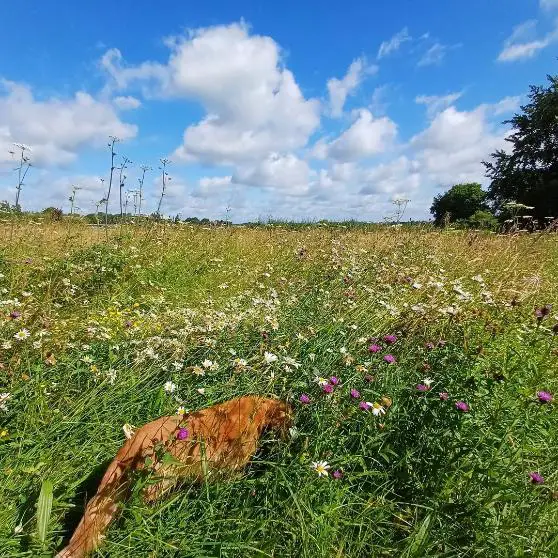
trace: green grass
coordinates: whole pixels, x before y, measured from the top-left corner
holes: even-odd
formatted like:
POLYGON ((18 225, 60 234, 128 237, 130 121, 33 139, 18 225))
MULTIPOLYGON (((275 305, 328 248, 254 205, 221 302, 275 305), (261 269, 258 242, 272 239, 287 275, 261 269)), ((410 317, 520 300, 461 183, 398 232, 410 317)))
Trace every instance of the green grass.
POLYGON ((236 481, 184 487, 156 505, 146 505, 135 490, 96 556, 289 557, 558 556, 558 403, 540 404, 535 395, 540 389, 558 394, 558 337, 553 329, 558 321, 558 242, 550 235, 503 237, 489 234, 386 227, 271 226, 212 229, 199 226, 141 225, 110 228, 109 234, 74 223, 20 222, 0 229, 0 392, 11 394, 0 414, 0 556, 51 556, 69 536, 106 465, 124 441, 123 424, 140 425, 162 415, 175 413, 179 405, 194 410, 244 393, 273 394, 290 400, 296 409, 296 431, 287 441, 267 437, 244 475, 236 481), (368 339, 394 333, 398 341, 375 355, 368 352, 368 339), (341 479, 317 477, 311 462, 323 460, 344 473, 341 479), (321 376, 341 379, 332 395, 324 396, 314 379, 321 376), (359 400, 381 403, 384 396, 385 415, 377 417, 358 408, 359 400), (198 377, 189 367, 200 366, 206 358, 220 365, 198 377), (537 321, 534 308, 556 303, 551 315, 537 321), (543 485, 530 484, 529 473, 537 470, 546 478, 543 485), (423 394, 415 386, 428 377, 432 388, 423 394), (246 370, 234 369, 235 356, 249 361, 246 370), (167 394, 162 387, 169 380, 178 385, 175 394, 167 394), (32 335, 21 342, 13 336, 24 327, 32 335), (468 414, 455 409, 457 400, 471 405, 468 414), (276 363, 265 364, 265 351, 278 355, 276 363), (387 351, 397 357, 396 365, 382 362, 387 351), (298 403, 303 392, 312 398, 310 406, 298 403), (350 388, 360 391, 360 399, 350 398, 350 388), (446 342, 429 350, 425 343, 446 342))

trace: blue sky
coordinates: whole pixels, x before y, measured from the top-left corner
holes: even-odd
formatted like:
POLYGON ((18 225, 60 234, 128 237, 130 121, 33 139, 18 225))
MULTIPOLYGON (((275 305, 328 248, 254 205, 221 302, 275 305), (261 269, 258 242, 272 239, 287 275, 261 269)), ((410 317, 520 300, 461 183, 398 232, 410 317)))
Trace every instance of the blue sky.
POLYGON ((169 157, 171 182, 162 208, 166 214, 218 218, 229 215, 236 221, 269 217, 382 219, 393 213, 393 198, 409 198, 407 216, 425 219, 433 196, 454 183, 467 180, 484 181, 481 160, 505 144, 506 126, 502 125, 525 99, 529 84, 543 84, 547 73, 556 73, 558 46, 558 0, 473 0, 463 3, 434 0, 395 0, 391 2, 252 2, 98 1, 94 3, 56 2, 0 4, 0 198, 14 199, 14 164, 9 153, 13 141, 29 145, 34 166, 20 196, 24 209, 55 205, 68 209, 71 186, 78 185, 77 206, 89 213, 104 195, 109 163, 106 141, 111 134, 121 137, 117 151, 134 161, 126 171, 128 190, 136 189, 140 162, 154 167, 145 182, 145 210, 155 209, 160 185, 159 158, 169 157))

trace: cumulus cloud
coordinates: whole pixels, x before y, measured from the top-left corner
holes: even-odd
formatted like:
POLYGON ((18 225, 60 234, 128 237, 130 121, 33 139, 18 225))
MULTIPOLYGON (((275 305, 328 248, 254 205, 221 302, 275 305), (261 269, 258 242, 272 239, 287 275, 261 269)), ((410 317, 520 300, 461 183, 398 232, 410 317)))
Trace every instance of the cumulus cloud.
POLYGON ((320 142, 313 148, 313 156, 321 160, 327 157, 340 161, 351 161, 369 157, 385 151, 392 146, 397 134, 397 126, 390 118, 386 117, 375 118, 368 109, 360 109, 356 114, 356 118, 349 128, 342 133, 339 137, 329 143, 320 142))
POLYGON ((245 167, 241 166, 233 176, 232 181, 239 184, 259 187, 276 189, 292 195, 298 195, 303 194, 307 191, 309 184, 311 172, 310 168, 307 162, 291 154, 281 155, 276 153, 269 156, 257 164, 245 167))
POLYGON ((462 96, 463 92, 456 92, 443 95, 420 95, 415 98, 415 102, 426 106, 427 114, 429 118, 431 118, 441 111, 452 105, 462 96))
POLYGON ((412 39, 413 38, 409 35, 407 27, 405 27, 388 40, 382 42, 379 48, 377 56, 379 60, 380 59, 393 53, 399 49, 403 43, 412 39))
POLYGON ((270 37, 251 34, 247 26, 241 23, 197 29, 182 37, 174 37, 166 42, 171 51, 166 65, 147 61, 137 66, 125 66, 120 51, 110 50, 100 62, 112 78, 113 86, 122 89, 135 83, 148 89, 150 95, 197 100, 205 107, 207 114, 201 121, 186 128, 182 144, 174 153, 175 160, 198 161, 208 164, 235 164, 264 157, 273 152, 284 152, 303 147, 319 124, 320 104, 318 100, 305 98, 291 72, 285 67, 278 44, 270 37))
POLYGON ((66 99, 52 98, 45 100, 36 100, 30 86, 5 80, 0 83, 0 160, 6 162, 7 152, 13 142, 25 143, 31 147, 33 164, 40 166, 68 164, 75 159, 78 151, 86 146, 101 147, 105 146, 109 135, 115 135, 123 139, 129 139, 137 135, 137 126, 121 122, 115 107, 108 101, 101 101, 84 92, 77 92, 73 98, 66 99))
POLYGON ((500 62, 510 62, 532 58, 539 52, 558 40, 558 25, 551 31, 542 37, 537 37, 537 20, 528 20, 519 25, 514 28, 512 33, 504 43, 504 46, 497 59, 500 62))
POLYGON ((327 82, 327 86, 329 94, 329 99, 331 116, 338 117, 342 115, 346 99, 360 84, 365 73, 373 73, 377 72, 377 66, 367 66, 365 57, 360 57, 352 62, 346 74, 342 79, 332 78, 327 82))
POLYGON ((115 106, 122 110, 130 110, 138 108, 141 106, 141 101, 135 97, 129 96, 119 96, 112 99, 115 106))
POLYGON ((428 128, 413 137, 410 142, 410 148, 415 152, 415 159, 419 165, 420 173, 431 183, 445 184, 471 180, 479 181, 483 179, 484 171, 481 161, 489 156, 494 150, 505 147, 505 133, 489 121, 490 109, 488 105, 482 105, 471 111, 458 111, 455 107, 451 106, 441 112, 433 119, 428 128))

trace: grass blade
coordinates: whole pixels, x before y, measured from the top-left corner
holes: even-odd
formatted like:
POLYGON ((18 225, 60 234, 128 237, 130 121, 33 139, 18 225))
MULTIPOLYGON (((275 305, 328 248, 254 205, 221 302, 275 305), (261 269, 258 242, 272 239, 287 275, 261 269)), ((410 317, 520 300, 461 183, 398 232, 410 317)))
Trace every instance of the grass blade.
POLYGON ((47 528, 52 508, 53 498, 53 483, 49 480, 45 480, 42 484, 37 506, 37 526, 39 541, 44 542, 46 538, 47 528))

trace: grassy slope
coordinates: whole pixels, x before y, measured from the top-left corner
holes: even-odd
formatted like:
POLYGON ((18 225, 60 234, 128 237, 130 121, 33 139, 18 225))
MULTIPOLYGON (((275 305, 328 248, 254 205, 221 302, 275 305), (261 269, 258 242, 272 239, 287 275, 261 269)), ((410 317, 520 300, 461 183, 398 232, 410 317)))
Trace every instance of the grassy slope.
POLYGON ((198 227, 112 228, 107 243, 103 232, 68 222, 53 224, 20 222, 13 231, 8 224, 0 232, 1 313, 0 347, 9 340, 11 348, 0 349, 0 392, 11 392, 7 411, 0 414, 0 556, 36 556, 41 548, 36 539, 36 501, 43 479, 53 480, 55 497, 44 554, 58 547, 81 512, 86 492, 94 489, 95 475, 123 442, 123 423, 140 424, 184 406, 191 410, 244 393, 276 394, 294 401, 298 434, 287 443, 268 439, 244 477, 234 483, 185 488, 156 506, 147 506, 135 495, 111 530, 98 556, 276 556, 549 556, 558 555, 557 404, 541 405, 534 401, 537 389, 558 393, 558 337, 552 334, 556 311, 538 324, 533 309, 558 299, 558 246, 553 236, 500 237, 482 234, 377 228, 366 230, 319 227, 291 230, 282 227, 217 229, 198 227), (361 411, 348 392, 357 388, 365 401, 375 402, 387 395, 393 403, 383 418, 361 411), (394 332, 399 341, 376 355, 368 354, 366 339, 394 332), (344 472, 342 480, 318 478, 310 464, 321 459, 344 472), (331 396, 323 396, 313 377, 335 375, 342 381, 331 396), (199 377, 188 369, 209 358, 220 366, 199 377), (547 482, 539 487, 528 483, 530 471, 541 471, 547 482), (414 387, 427 376, 433 380, 431 391, 421 395, 414 387), (249 362, 246 370, 234 369, 232 351, 249 362), (459 413, 454 406, 457 399, 470 403, 470 413, 459 413), (268 366, 262 357, 266 350, 278 355, 278 361, 268 366), (170 379, 179 387, 173 395, 164 392, 163 384, 170 379), (24 327, 32 336, 17 342, 12 336, 24 327), (303 407, 297 400, 301 393, 309 393, 313 403, 303 407), (442 339, 447 343, 430 351, 424 344, 442 339), (396 356, 397 365, 381 361, 387 351, 396 356), (13 309, 23 313, 16 321, 7 316, 13 309), (448 402, 438 398, 441 391, 449 392, 448 402), (44 363, 50 351, 57 362, 44 363))

